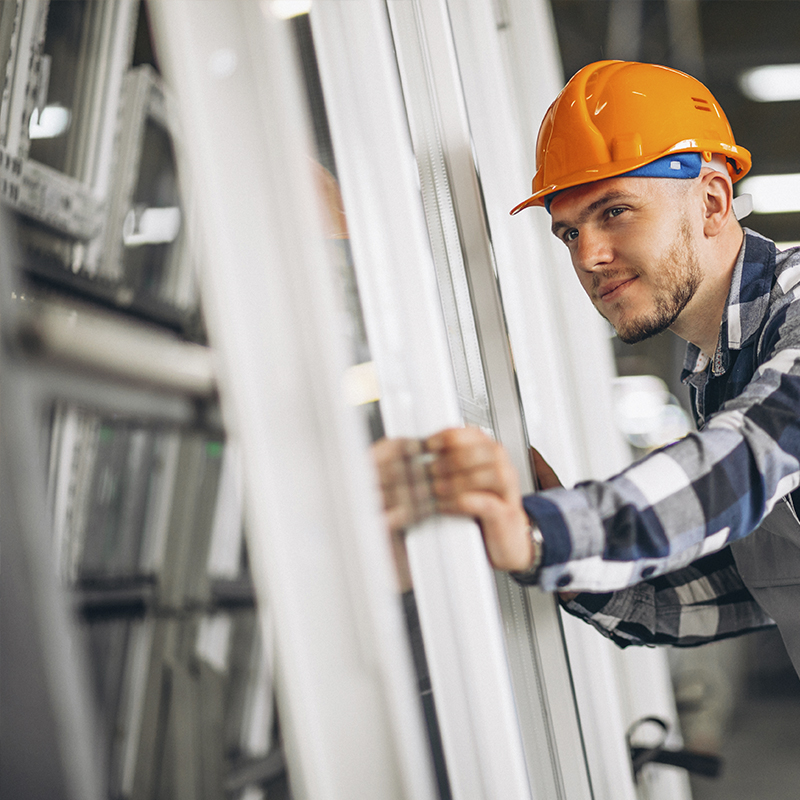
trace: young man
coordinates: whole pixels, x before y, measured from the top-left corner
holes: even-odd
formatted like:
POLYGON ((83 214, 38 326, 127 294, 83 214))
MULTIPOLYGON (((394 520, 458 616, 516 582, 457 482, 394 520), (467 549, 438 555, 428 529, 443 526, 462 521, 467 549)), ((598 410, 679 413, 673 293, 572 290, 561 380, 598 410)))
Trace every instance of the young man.
MULTIPOLYGON (((698 644, 777 623, 796 668, 800 671, 800 527, 792 495, 800 484, 800 250, 778 252, 773 243, 740 226, 733 211, 733 183, 750 169, 750 154, 736 144, 724 114, 704 85, 682 73, 655 65, 608 61, 587 66, 573 77, 548 111, 539 133, 533 194, 511 212, 542 205, 551 215, 553 233, 567 246, 577 276, 594 305, 627 343, 639 341, 669 328, 689 342, 683 379, 690 384, 698 432, 651 454, 613 478, 564 489, 538 454, 534 454, 542 492, 522 498, 516 475, 503 448, 475 428, 442 431, 424 442, 436 511, 472 516, 479 522, 492 566, 514 573, 518 580, 560 592, 565 609, 582 617, 619 644, 698 644)), ((386 458, 379 458, 390 522, 395 530, 429 512, 399 496, 386 458)))

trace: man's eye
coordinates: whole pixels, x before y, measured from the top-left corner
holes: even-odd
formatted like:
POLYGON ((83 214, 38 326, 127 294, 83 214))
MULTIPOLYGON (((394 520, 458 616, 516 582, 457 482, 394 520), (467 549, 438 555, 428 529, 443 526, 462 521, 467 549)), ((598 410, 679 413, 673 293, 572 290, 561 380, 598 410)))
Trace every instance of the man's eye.
POLYGON ((568 229, 563 235, 563 240, 567 243, 574 241, 578 237, 578 233, 577 229, 568 229))
POLYGON ((625 211, 625 207, 613 207, 608 210, 607 214, 611 217, 617 217, 625 211))

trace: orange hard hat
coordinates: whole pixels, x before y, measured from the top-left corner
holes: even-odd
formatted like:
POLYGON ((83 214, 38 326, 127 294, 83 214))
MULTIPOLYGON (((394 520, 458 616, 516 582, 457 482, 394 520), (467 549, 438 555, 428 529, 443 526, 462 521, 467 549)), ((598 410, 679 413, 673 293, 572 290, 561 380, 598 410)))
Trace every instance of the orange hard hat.
POLYGON ((536 152, 536 171, 532 184, 533 194, 512 210, 511 215, 529 206, 543 206, 547 196, 571 187, 625 174, 670 154, 697 152, 708 162, 715 153, 726 157, 731 180, 736 181, 747 173, 751 165, 750 153, 735 143, 733 133, 724 113, 715 99, 701 82, 683 72, 653 64, 606 60, 587 65, 574 75, 547 111, 539 131, 536 152))

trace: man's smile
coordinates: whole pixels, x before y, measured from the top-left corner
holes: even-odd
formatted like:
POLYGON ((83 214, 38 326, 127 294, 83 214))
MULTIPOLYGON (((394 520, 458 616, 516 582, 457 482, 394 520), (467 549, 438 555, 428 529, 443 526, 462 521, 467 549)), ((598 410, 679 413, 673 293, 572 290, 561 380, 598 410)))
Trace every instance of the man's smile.
POLYGON ((611 280, 599 285, 596 291, 596 296, 603 302, 610 302, 618 298, 632 282, 636 280, 639 276, 633 276, 628 278, 611 280))

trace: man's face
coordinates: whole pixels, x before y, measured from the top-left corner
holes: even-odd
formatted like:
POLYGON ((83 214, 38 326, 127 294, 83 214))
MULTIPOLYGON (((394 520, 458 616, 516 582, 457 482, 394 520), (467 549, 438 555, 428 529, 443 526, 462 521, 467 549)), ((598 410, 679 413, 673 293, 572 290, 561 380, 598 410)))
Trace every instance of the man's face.
POLYGON ((673 179, 620 177, 584 185, 565 191, 553 200, 551 207, 553 233, 568 247, 573 265, 584 289, 600 313, 612 324, 621 340, 627 343, 637 342, 661 332, 673 324, 695 294, 702 277, 686 206, 686 183, 673 179))

